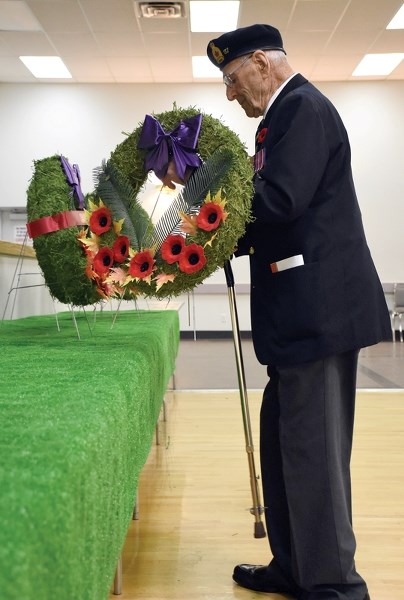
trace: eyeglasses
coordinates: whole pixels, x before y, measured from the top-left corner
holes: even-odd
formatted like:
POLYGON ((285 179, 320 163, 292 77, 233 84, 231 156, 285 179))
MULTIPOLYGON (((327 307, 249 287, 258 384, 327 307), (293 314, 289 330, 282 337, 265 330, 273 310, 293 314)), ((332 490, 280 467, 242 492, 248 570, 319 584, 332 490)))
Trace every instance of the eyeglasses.
POLYGON ((235 81, 234 81, 233 77, 237 70, 239 70, 252 56, 252 54, 250 54, 230 73, 226 74, 223 74, 223 82, 226 86, 230 87, 230 86, 234 85, 235 81))

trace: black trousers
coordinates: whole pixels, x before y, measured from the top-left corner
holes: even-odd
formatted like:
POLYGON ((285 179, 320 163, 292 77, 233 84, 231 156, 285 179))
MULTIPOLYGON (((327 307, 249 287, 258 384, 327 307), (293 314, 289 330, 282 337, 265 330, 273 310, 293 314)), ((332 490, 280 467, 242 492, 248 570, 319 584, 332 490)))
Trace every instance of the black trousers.
POLYGON ((354 418, 358 350, 313 362, 285 368, 268 367, 269 381, 263 395, 260 426, 260 455, 266 523, 270 544, 274 559, 288 576, 302 589, 304 598, 314 599, 362 600, 367 592, 366 584, 355 569, 354 558, 356 545, 352 525, 350 467, 354 418))

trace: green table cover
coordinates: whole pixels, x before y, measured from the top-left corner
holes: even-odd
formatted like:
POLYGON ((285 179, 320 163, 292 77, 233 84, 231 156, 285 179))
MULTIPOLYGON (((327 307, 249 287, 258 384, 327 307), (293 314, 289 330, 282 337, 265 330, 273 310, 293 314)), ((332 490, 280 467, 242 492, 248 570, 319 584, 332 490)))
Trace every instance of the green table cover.
POLYGON ((59 314, 60 333, 57 329, 55 316, 43 316, 3 322, 0 331, 0 598, 21 600, 104 600, 108 596, 133 509, 139 473, 148 455, 166 387, 174 369, 179 340, 178 313, 171 311, 127 311, 119 313, 112 329, 113 316, 111 312, 98 312, 94 322, 92 316, 86 321, 82 312, 78 314, 79 340, 70 313, 59 314))

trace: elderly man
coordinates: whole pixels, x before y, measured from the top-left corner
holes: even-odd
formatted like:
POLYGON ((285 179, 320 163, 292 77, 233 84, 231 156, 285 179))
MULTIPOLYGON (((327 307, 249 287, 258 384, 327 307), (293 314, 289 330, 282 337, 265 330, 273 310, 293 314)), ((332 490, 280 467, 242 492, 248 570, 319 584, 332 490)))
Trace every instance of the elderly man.
POLYGON ((238 245, 237 255, 249 254, 251 275, 251 312, 253 343, 258 360, 268 367, 269 382, 264 392, 261 411, 260 452, 266 523, 273 557, 268 566, 241 564, 235 568, 233 578, 240 586, 262 592, 288 593, 301 600, 365 600, 369 598, 366 583, 354 568, 355 539, 352 527, 350 469, 358 353, 361 348, 391 337, 389 315, 384 296, 366 241, 351 173, 350 147, 346 131, 336 109, 324 95, 288 64, 280 32, 270 25, 254 25, 223 34, 209 43, 207 52, 211 62, 222 71, 227 98, 238 102, 248 117, 263 117, 257 132, 254 171, 253 221, 238 245))

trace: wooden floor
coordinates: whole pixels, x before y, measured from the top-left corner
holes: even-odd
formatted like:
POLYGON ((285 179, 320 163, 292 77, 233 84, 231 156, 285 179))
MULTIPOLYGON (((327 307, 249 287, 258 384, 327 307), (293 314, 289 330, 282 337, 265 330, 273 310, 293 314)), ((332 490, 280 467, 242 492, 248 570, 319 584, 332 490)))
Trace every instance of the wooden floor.
MULTIPOLYGON (((231 576, 234 565, 241 562, 266 563, 270 560, 267 540, 253 538, 253 518, 248 512, 251 502, 247 462, 238 393, 229 391, 201 392, 171 392, 167 395, 168 421, 160 424, 160 446, 154 445, 142 474, 140 484, 140 520, 131 522, 123 556, 123 600, 250 600, 262 597, 280 600, 283 596, 272 594, 259 594, 240 588, 232 582, 231 576)), ((354 507, 354 524, 358 545, 356 560, 358 569, 367 581, 372 600, 404 600, 404 391, 358 392, 355 441, 352 464, 354 507)), ((258 448, 258 437, 256 431, 261 393, 249 392, 249 399, 254 441, 258 448)), ((259 473, 259 457, 255 450, 255 462, 259 473)))

